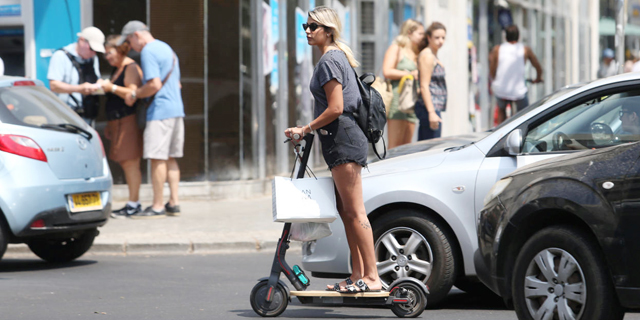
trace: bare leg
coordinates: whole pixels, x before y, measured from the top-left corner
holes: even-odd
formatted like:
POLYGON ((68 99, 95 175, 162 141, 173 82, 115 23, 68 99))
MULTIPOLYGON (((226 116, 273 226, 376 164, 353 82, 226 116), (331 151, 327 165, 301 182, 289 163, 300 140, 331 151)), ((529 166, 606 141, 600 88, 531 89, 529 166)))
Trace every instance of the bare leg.
POLYGON ((400 145, 401 145, 404 139, 404 133, 405 127, 404 120, 400 120, 388 119, 388 149, 391 149, 400 145))
MULTIPOLYGON (((363 269, 363 263, 362 258, 358 250, 356 240, 352 234, 353 233, 346 231, 347 227, 345 224, 345 232, 349 248, 351 253, 352 269, 352 273, 349 277, 354 284, 357 280, 362 278, 364 270, 363 269)), ((341 200, 340 195, 336 189, 336 196, 337 208, 339 213, 344 212, 344 207, 341 200)), ((346 286, 346 281, 342 280, 339 284, 341 290, 344 290, 346 286)), ((327 289, 334 289, 334 285, 327 285, 327 289)))
POLYGON ((129 194, 129 201, 135 202, 139 202, 139 193, 141 182, 140 158, 136 158, 120 162, 121 167, 122 167, 125 174, 125 178, 128 186, 129 194))
POLYGON ((401 144, 406 144, 411 143, 414 133, 416 125, 415 123, 408 121, 404 121, 405 123, 405 127, 406 127, 404 131, 403 143, 401 144))
POLYGON ((343 211, 339 212, 344 224, 346 233, 352 240, 356 244, 357 250, 353 250, 350 246, 352 257, 360 256, 362 260, 363 270, 362 278, 371 290, 380 290, 382 286, 378 275, 375 256, 372 229, 365 210, 362 193, 361 166, 355 163, 348 163, 332 168, 332 174, 336 187, 341 199, 343 211))
POLYGON ((177 162, 175 158, 169 158, 168 163, 168 179, 170 190, 170 200, 169 202, 171 206, 179 205, 178 193, 178 189, 180 178, 180 170, 177 162))
POLYGON ((153 200, 152 209, 157 211, 161 211, 164 207, 163 198, 163 190, 164 184, 167 179, 167 164, 168 160, 151 159, 152 178, 153 194, 153 200))
POLYGON ((505 120, 506 116, 506 108, 504 109, 498 108, 497 117, 497 124, 499 124, 503 122, 505 120))

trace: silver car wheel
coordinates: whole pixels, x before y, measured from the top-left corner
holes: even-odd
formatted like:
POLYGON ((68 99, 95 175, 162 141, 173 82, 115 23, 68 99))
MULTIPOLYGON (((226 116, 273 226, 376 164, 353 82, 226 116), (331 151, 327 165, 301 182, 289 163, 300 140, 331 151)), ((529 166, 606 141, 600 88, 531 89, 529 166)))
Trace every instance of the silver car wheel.
POLYGON ((573 256, 564 250, 556 248, 548 248, 538 253, 529 264, 524 281, 524 295, 526 304, 531 317, 536 320, 567 319, 580 319, 586 307, 587 289, 584 274, 579 264, 573 256))
POLYGON ((375 252, 377 260, 377 268, 383 286, 386 290, 392 282, 399 278, 408 277, 416 278, 426 284, 432 272, 433 254, 430 246, 426 239, 418 232, 414 229, 403 227, 397 227, 387 231, 379 237, 375 244, 375 252))

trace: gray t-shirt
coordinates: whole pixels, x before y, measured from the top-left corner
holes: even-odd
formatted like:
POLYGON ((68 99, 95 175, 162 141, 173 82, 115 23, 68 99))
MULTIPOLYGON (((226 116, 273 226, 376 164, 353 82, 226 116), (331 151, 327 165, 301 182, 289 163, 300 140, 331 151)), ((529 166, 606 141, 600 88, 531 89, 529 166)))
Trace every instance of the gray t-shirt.
POLYGON ((323 87, 328 82, 335 78, 342 86, 343 96, 343 113, 352 113, 356 111, 361 102, 361 98, 355 74, 344 52, 340 50, 330 50, 323 55, 315 67, 312 78, 310 82, 310 90, 315 99, 314 116, 316 118, 326 110, 328 106, 327 97, 323 87))

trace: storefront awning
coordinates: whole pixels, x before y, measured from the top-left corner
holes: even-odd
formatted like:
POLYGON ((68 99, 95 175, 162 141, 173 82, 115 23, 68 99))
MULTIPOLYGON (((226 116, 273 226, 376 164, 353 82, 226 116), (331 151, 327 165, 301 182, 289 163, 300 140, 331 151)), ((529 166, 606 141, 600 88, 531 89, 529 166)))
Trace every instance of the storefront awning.
MULTIPOLYGON (((614 19, 610 18, 601 18, 599 22, 599 34, 602 36, 614 36, 615 34, 616 24, 614 19)), ((636 25, 628 24, 625 27, 625 36, 640 36, 640 26, 636 25)))

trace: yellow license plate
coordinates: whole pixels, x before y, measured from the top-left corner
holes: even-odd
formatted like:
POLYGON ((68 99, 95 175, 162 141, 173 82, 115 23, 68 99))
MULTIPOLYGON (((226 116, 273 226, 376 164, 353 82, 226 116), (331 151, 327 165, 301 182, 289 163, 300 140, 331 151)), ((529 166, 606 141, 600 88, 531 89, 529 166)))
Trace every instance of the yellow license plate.
POLYGON ((70 211, 73 212, 100 210, 103 208, 101 201, 100 192, 92 192, 90 193, 74 194, 69 197, 69 201, 70 211))

